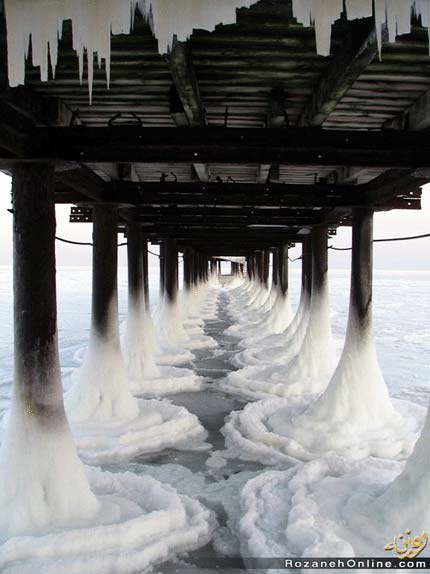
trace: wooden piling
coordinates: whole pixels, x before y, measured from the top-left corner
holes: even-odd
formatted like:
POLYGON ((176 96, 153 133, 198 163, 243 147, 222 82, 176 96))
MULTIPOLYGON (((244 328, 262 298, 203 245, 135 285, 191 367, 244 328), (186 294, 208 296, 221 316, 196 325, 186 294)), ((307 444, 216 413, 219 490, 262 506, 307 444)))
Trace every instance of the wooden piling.
POLYGON ((178 251, 176 241, 173 239, 169 238, 164 241, 165 249, 165 293, 170 303, 176 303, 178 291, 178 251))
POLYGON ((15 368, 14 382, 16 397, 28 414, 39 419, 40 423, 45 425, 65 422, 57 337, 57 313, 55 247, 54 166, 48 163, 16 164, 13 173, 13 228, 14 332, 15 368))
POLYGON ((369 208, 354 208, 353 213, 352 245, 351 282, 351 298, 350 305, 355 314, 355 318, 357 322, 357 327, 363 332, 367 333, 372 321, 373 268, 373 210, 369 208))
POLYGON ((277 249, 278 260, 279 270, 279 282, 280 290, 283 296, 286 297, 288 292, 289 284, 289 267, 288 248, 288 244, 284 244, 277 249))
POLYGON ((108 337, 112 329, 116 330, 116 325, 111 325, 111 315, 112 305, 117 303, 118 296, 117 289, 117 268, 118 246, 117 232, 118 220, 117 209, 113 206, 95 204, 93 210, 93 258, 92 293, 92 331, 102 337, 108 337))

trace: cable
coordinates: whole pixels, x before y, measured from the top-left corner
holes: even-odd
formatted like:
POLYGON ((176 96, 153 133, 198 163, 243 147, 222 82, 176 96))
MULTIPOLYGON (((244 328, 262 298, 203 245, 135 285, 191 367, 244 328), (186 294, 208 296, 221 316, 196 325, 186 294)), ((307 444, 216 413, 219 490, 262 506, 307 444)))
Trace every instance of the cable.
POLYGON ((64 239, 56 236, 55 239, 61 242, 74 245, 80 245, 89 246, 93 246, 93 243, 88 243, 73 241, 64 239))
MULTIPOLYGON (((389 238, 375 239, 374 238, 373 243, 382 242, 390 242, 403 241, 421 239, 430 237, 430 234, 421 234, 423 235, 410 236, 394 238, 389 238)), ((329 246, 329 250, 330 249, 338 251, 348 251, 352 250, 352 247, 344 248, 340 248, 332 246, 329 246)))

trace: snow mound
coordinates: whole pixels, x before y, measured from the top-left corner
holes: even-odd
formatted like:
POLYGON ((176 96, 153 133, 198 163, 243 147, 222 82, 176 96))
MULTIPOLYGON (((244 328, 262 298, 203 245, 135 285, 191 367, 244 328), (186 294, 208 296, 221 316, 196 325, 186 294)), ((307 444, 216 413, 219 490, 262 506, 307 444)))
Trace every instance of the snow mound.
POLYGON ((203 378, 190 369, 164 366, 166 367, 160 367, 160 375, 157 377, 130 381, 131 390, 134 395, 146 397, 160 397, 171 394, 183 392, 190 392, 199 391, 205 388, 205 383, 203 378))
POLYGON ((180 450, 205 450, 211 447, 205 441, 207 433, 200 423, 197 417, 184 408, 172 404, 167 401, 149 400, 138 399, 139 413, 135 418, 126 420, 114 419, 103 421, 88 421, 72 424, 72 430, 80 456, 87 463, 96 465, 118 462, 161 451, 172 448, 180 450))
POLYGON ((92 490, 99 500, 100 508, 98 514, 85 524, 42 536, 24 536, 10 538, 0 546, 0 571, 4 574, 33 574, 38 571, 47 574, 105 574, 117 572, 134 574, 174 557, 179 553, 184 553, 206 545, 211 538, 215 525, 214 515, 197 501, 177 493, 175 489, 149 477, 106 472, 95 469, 86 469, 92 490))
POLYGON ((239 526, 242 555, 250 557, 274 557, 285 556, 312 557, 331 556, 352 557, 356 556, 379 557, 384 555, 384 547, 397 533, 396 527, 388 521, 374 533, 369 518, 361 527, 353 525, 354 517, 361 515, 362 504, 368 504, 400 473, 403 463, 378 459, 352 462, 335 456, 296 466, 286 471, 271 471, 261 474, 246 484, 241 495, 242 516, 239 526))
POLYGON ((224 455, 228 458, 257 461, 267 465, 283 465, 319 458, 331 453, 336 453, 348 459, 361 459, 371 456, 392 459, 402 459, 409 455, 424 421, 425 409, 418 405, 393 398, 394 413, 392 418, 381 423, 375 420, 371 426, 368 422, 360 428, 355 421, 350 424, 345 420, 339 428, 331 425, 326 421, 319 421, 306 417, 307 409, 311 410, 314 400, 309 397, 291 397, 287 399, 271 399, 249 404, 241 411, 233 411, 226 421, 223 431, 227 450, 224 455))
POLYGON ((195 359, 195 355, 188 349, 180 348, 182 347, 163 346, 160 354, 155 356, 155 361, 157 365, 162 366, 175 366, 187 364, 191 363, 195 359))

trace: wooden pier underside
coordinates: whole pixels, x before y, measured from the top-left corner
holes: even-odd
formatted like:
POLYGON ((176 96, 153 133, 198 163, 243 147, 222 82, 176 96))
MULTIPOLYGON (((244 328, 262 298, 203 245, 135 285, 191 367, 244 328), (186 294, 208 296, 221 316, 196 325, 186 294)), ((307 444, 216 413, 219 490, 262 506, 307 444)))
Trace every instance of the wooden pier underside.
POLYGON ((372 19, 337 22, 333 28, 331 56, 326 59, 316 54, 314 29, 298 25, 292 17, 291 3, 284 0, 261 0, 251 8, 238 10, 238 24, 217 27, 212 33, 197 29, 187 43, 177 43, 169 56, 161 56, 149 26, 138 16, 133 34, 112 37, 111 89, 106 88, 105 71, 96 67, 92 102, 90 106, 85 76, 80 86, 77 57, 72 48, 70 23, 65 23, 56 77, 42 84, 38 70, 27 64, 26 86, 10 89, 7 84, 5 21, 0 26, 0 168, 10 173, 16 164, 55 161, 55 202, 73 205, 71 221, 92 222, 94 204, 118 205, 118 229, 123 232, 130 222, 139 223, 148 241, 175 240, 180 251, 192 247, 207 255, 247 255, 256 250, 303 241, 313 226, 327 226, 332 230, 352 222, 352 210, 358 206, 375 210, 420 209, 421 187, 430 177, 430 66, 427 31, 415 21, 410 35, 399 37, 396 44, 384 43, 380 62, 372 19))

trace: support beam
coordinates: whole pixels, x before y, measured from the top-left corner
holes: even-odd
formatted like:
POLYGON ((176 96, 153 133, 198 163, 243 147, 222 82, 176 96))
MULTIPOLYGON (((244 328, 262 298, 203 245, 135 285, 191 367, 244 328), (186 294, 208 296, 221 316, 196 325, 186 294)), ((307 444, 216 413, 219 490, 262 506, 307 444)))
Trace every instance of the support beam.
MULTIPOLYGON (((49 157, 58 161, 115 162, 129 162, 152 163, 156 162, 199 163, 259 164, 268 163, 304 165, 390 167, 430 167, 430 145, 426 133, 393 131, 370 132, 364 131, 323 130, 316 128, 291 128, 287 130, 251 128, 244 129, 214 127, 210 129, 197 127, 192 130, 185 128, 143 128, 139 126, 118 126, 111 127, 89 127, 85 126, 71 127, 35 128, 29 135, 20 159, 33 160, 49 157)), ((9 155, 5 158, 0 155, 0 164, 5 165, 13 162, 9 155)))
POLYGON ((0 451, 0 537, 4 540, 12 537, 29 535, 28 532, 62 530, 66 524, 90 521, 99 510, 99 503, 91 492, 69 427, 64 408, 58 345, 56 292, 54 175, 53 165, 45 163, 31 165, 16 165, 13 173, 14 347, 14 374, 11 413, 3 433, 0 451))
POLYGON ((142 238, 142 252, 143 274, 144 297, 145 301, 145 307, 148 311, 150 307, 149 284, 149 272, 148 249, 148 241, 147 237, 143 235, 142 238))
POLYGON ((166 256, 166 247, 164 239, 160 244, 159 251, 159 282, 160 298, 165 295, 165 290, 166 274, 165 270, 166 256))
POLYGON ((183 252, 183 261, 184 269, 183 273, 184 279, 184 286, 185 290, 190 290, 195 282, 195 261, 194 250, 190 247, 186 247, 183 252))
POLYGON ((129 309, 132 308, 139 307, 140 298, 144 292, 143 261, 144 257, 143 246, 143 239, 140 225, 135 223, 127 223, 127 246, 128 268, 128 283, 129 309))
POLYGON ((302 291, 303 288, 310 300, 312 289, 312 276, 313 268, 312 264, 313 256, 313 249, 312 238, 309 236, 304 240, 302 248, 302 291))
POLYGON ((194 69, 189 44, 185 42, 174 41, 171 53, 169 59, 170 69, 172 74, 173 80, 185 111, 185 114, 191 127, 205 125, 204 112, 201 102, 200 93, 196 75, 194 69))
POLYGON ((279 250, 275 248, 272 252, 272 285, 277 286, 279 283, 280 262, 279 257, 279 250))
POLYGON ((284 297, 287 295, 289 286, 289 267, 288 248, 288 244, 284 244, 276 250, 278 255, 279 267, 279 281, 280 289, 284 297))
POLYGON ((117 325, 112 324, 112 306, 115 301, 117 306, 117 260, 118 256, 117 237, 118 216, 116 208, 111 206, 101 206, 95 205, 94 210, 93 233, 93 271, 92 294, 92 331, 101 338, 105 338, 110 340, 118 338, 119 346, 119 332, 117 332, 117 325))
POLYGON ((14 382, 16 398, 21 407, 38 419, 42 425, 66 425, 63 403, 57 339, 56 277, 55 262, 55 234, 54 173, 53 166, 48 164, 15 166, 13 177, 13 194, 14 234, 13 238, 14 258, 14 281, 15 367, 14 382))
POLYGON ((271 250, 267 249, 263 251, 263 282, 266 287, 268 287, 269 276, 270 264, 270 251, 271 250))
POLYGON ((175 240, 169 238, 164 241, 165 249, 165 293, 167 298, 170 303, 174 303, 177 301, 178 287, 178 249, 175 240))
POLYGON ((211 175, 210 170, 208 165, 201 163, 194 163, 193 166, 195 171, 198 178, 202 183, 206 183, 210 182, 211 178, 211 175))
POLYGON ((273 128, 284 128, 288 127, 288 115, 286 105, 286 95, 283 88, 275 88, 271 90, 270 99, 270 106, 267 123, 268 127, 273 128))
POLYGON ((341 44, 337 53, 332 60, 304 108, 298 122, 299 126, 321 126, 334 110, 341 99, 350 89, 361 74, 374 59, 378 52, 375 26, 371 19, 351 23, 352 31, 346 42, 341 44))
POLYGON ((372 300, 373 278, 373 211, 370 209, 360 209, 356 208, 353 212, 352 253, 351 274, 351 312, 354 313, 356 325, 360 332, 359 336, 363 336, 367 335, 372 324, 372 300))

